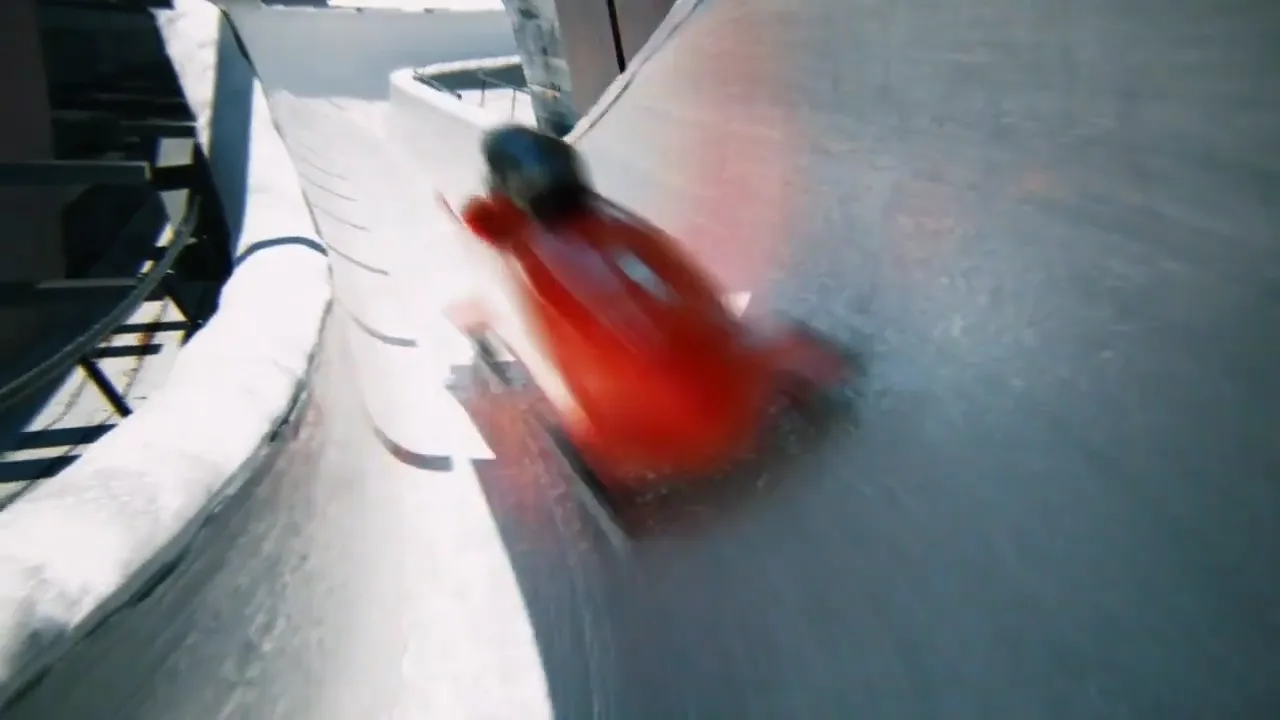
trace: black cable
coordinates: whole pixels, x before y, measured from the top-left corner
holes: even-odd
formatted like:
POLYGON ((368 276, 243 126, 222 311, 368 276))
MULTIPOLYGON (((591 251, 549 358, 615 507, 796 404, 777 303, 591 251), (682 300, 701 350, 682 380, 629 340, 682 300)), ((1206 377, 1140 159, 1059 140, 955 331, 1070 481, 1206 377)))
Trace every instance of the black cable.
POLYGON ((615 51, 616 63, 620 74, 625 71, 626 63, 615 0, 606 0, 607 8, 615 51))

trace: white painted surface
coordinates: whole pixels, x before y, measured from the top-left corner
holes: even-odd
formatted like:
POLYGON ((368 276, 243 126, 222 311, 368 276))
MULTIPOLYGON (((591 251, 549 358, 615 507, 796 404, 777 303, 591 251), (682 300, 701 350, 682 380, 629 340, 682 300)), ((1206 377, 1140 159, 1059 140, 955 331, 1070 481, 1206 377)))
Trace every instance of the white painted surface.
MULTIPOLYGON (((333 273, 339 316, 351 318, 361 328, 352 334, 361 393, 377 427, 399 445, 418 454, 447 457, 462 447, 477 449, 478 440, 468 420, 442 384, 455 364, 469 359, 466 343, 438 315, 438 308, 466 282, 468 262, 455 259, 455 244, 433 241, 433 236, 448 236, 454 229, 437 211, 432 188, 442 178, 462 193, 478 188, 478 129, 465 119, 443 134, 434 121, 406 131, 429 137, 442 153, 433 173, 415 165, 384 134, 389 98, 395 94, 388 79, 394 69, 514 55, 514 40, 504 11, 424 14, 420 15, 368 14, 358 17, 291 9, 265 9, 246 3, 227 5, 263 77, 272 111, 301 173, 304 190, 334 256, 333 273), (343 51, 326 55, 320 68, 306 48, 312 38, 340 34, 350 41, 343 51), (422 268, 444 269, 425 279, 422 268)), ((496 120, 476 107, 464 108, 477 123, 496 120)))
MULTIPOLYGON (((446 384, 458 366, 470 363, 470 347, 440 313, 445 303, 472 285, 477 260, 434 198, 438 186, 458 197, 479 188, 479 125, 496 121, 492 115, 449 97, 455 108, 469 117, 442 121, 432 116, 403 128, 439 150, 432 164, 410 155, 391 128, 397 89, 388 79, 398 69, 514 54, 514 40, 504 12, 433 13, 421 16, 367 13, 333 22, 340 14, 258 9, 236 4, 231 14, 261 73, 271 106, 303 178, 304 188, 331 253, 335 301, 333 330, 351 353, 351 381, 374 427, 401 459, 382 453, 358 457, 361 505, 343 510, 350 523, 362 529, 349 551, 369 560, 361 567, 331 565, 330 572, 352 584, 357 608, 377 608, 377 617, 397 617, 403 643, 400 681, 379 699, 403 718, 504 718, 536 720, 553 716, 543 663, 512 562, 471 460, 493 456, 446 384), (340 32, 345 42, 323 60, 334 69, 315 67, 315 52, 292 52, 293 45, 340 32)), ((327 688, 323 718, 358 717, 358 687, 327 688)), ((372 647, 376 639, 351 639, 354 647, 372 647)))

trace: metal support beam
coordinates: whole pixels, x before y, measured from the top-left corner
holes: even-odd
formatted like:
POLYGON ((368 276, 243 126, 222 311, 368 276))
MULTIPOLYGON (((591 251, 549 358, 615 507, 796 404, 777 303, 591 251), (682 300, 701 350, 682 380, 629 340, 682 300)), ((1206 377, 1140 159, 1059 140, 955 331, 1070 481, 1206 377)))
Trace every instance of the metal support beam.
POLYGON ((163 350, 163 346, 157 343, 149 343, 140 345, 136 344, 130 345, 111 345, 99 347, 88 356, 90 360, 97 360, 119 358, 138 358, 159 355, 163 350))
POLYGON ((174 280, 173 276, 169 275, 161 280, 160 287, 186 321, 183 331, 181 343, 185 345, 195 333, 201 329, 205 319, 202 314, 194 305, 186 295, 183 288, 174 280))
POLYGON ((135 12, 142 13, 158 9, 173 9, 172 0, 43 0, 41 4, 53 8, 69 8, 85 10, 112 12, 135 12))
POLYGON ((183 119, 190 115, 189 108, 184 98, 167 93, 137 92, 100 92, 78 92, 74 93, 60 92, 58 97, 53 98, 52 104, 55 111, 100 112, 134 117, 183 119))
POLYGON ((40 9, 40 25, 42 30, 91 30, 99 32, 129 32, 154 26, 154 18, 148 10, 131 8, 101 7, 92 2, 66 3, 55 5, 42 2, 40 9))
POLYGON ((131 185, 148 183, 151 178, 151 169, 148 163, 133 161, 107 161, 54 160, 50 161, 0 162, 0 187, 41 187, 95 185, 131 185))
POLYGON ((162 192, 192 188, 199 181, 199 173, 195 164, 189 162, 188 164, 153 167, 151 171, 151 181, 156 190, 162 192))
MULTIPOLYGON (((0 306, 26 306, 78 302, 97 302, 120 299, 139 286, 140 278, 98 278, 90 279, 51 280, 38 282, 9 281, 0 283, 0 306)), ((165 298, 165 291, 158 288, 146 299, 159 300, 165 298)))
POLYGON ((77 363, 82 370, 120 417, 127 417, 131 415, 132 411, 124 397, 100 368, 94 360, 84 357, 77 363))
POLYGON ((106 137, 125 139, 134 137, 145 138, 186 139, 195 137, 196 125, 194 121, 166 119, 121 119, 106 113, 62 110, 51 113, 55 132, 82 132, 100 134, 106 137))

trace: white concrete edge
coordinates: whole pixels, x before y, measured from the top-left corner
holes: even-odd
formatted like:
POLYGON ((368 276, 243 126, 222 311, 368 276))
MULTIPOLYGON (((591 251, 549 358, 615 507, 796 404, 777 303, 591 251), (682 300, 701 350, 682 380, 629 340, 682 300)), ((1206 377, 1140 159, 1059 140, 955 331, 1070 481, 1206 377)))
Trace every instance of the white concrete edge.
POLYGON ((68 470, 34 489, 0 515, 0 707, 42 672, 86 632, 136 594, 157 571, 175 559, 206 518, 259 466, 276 431, 292 412, 303 387, 330 300, 328 264, 288 154, 267 113, 266 100, 247 60, 236 51, 220 10, 205 0, 175 0, 173 9, 156 14, 174 65, 198 120, 202 145, 211 149, 215 180, 225 187, 247 186, 240 200, 245 212, 237 253, 269 240, 240 265, 223 290, 219 312, 179 355, 167 384, 123 424, 95 444, 68 470), (247 90, 251 116, 247 162, 233 159, 245 149, 220 144, 212 118, 215 77, 247 90), (219 147, 234 158, 220 165, 219 147))
MULTIPOLYGON (((481 160, 479 145, 483 129, 504 123, 500 117, 420 82, 415 74, 441 72, 491 61, 510 61, 510 56, 434 64, 423 68, 402 68, 391 73, 386 133, 405 165, 412 167, 412 181, 424 183, 423 193, 440 193, 456 205, 481 189, 481 160)), ((366 362, 361 374, 361 398, 383 444, 404 462, 427 468, 434 458, 455 456, 462 449, 484 453, 482 439, 459 409, 439 377, 424 371, 420 347, 396 347, 366 339, 360 329, 352 332, 366 362), (403 403, 404 388, 376 381, 378 377, 408 377, 416 396, 434 398, 436 402, 403 403), (428 437, 424 428, 436 428, 428 437)), ((456 229, 430 198, 430 207, 422 208, 421 218, 440 233, 456 229)), ((457 347, 434 347, 430 350, 461 362, 469 350, 459 334, 457 347)))
POLYGON ((432 180, 437 183, 436 188, 451 201, 458 202, 468 195, 481 189, 481 161, 479 149, 480 138, 485 129, 507 123, 501 117, 459 99, 450 93, 429 87, 417 79, 416 73, 435 73, 438 67, 455 66, 459 63, 443 63, 418 69, 404 68, 394 71, 390 76, 389 110, 387 124, 388 134, 396 145, 405 149, 432 180), (458 167, 458 148, 474 148, 471 167, 458 167))

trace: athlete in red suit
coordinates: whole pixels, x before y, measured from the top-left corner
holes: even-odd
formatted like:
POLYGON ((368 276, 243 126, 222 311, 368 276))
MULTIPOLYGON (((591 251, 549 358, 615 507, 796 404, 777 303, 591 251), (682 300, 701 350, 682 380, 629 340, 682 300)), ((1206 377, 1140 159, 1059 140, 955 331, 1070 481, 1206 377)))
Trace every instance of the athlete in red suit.
POLYGON ((746 325, 725 304, 723 291, 663 232, 598 196, 589 185, 575 151, 560 139, 526 127, 502 127, 485 135, 483 150, 488 171, 488 194, 468 200, 457 216, 469 231, 500 253, 507 303, 502 313, 474 302, 453 307, 452 318, 470 334, 493 333, 510 346, 549 400, 566 435, 603 485, 615 490, 641 490, 676 477, 700 477, 719 472, 750 451, 781 392, 819 390, 843 377, 844 356, 799 325, 767 333, 746 325))

